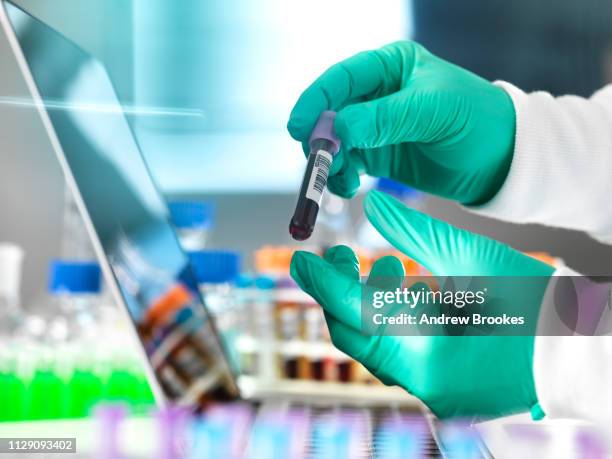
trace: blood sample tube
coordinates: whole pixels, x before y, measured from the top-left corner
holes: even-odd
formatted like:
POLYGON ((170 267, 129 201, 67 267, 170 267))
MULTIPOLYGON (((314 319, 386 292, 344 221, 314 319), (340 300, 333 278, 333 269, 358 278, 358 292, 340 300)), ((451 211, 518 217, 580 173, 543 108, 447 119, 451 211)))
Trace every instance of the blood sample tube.
POLYGON ((320 116, 309 138, 310 151, 303 181, 301 186, 295 211, 289 226, 289 232, 294 239, 300 241, 308 239, 313 232, 322 196, 326 185, 330 167, 333 159, 340 147, 340 141, 334 131, 334 122, 336 113, 332 111, 323 111, 320 116))

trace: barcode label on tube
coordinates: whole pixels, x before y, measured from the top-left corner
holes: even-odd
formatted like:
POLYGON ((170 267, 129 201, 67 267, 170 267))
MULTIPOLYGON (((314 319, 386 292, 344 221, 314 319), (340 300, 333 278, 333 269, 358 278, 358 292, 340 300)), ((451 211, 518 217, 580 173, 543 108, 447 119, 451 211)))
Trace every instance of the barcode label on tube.
POLYGON ((315 154, 317 154, 306 193, 306 198, 310 199, 316 202, 320 205, 322 194, 325 188, 332 160, 332 155, 328 152, 324 150, 320 150, 315 154))

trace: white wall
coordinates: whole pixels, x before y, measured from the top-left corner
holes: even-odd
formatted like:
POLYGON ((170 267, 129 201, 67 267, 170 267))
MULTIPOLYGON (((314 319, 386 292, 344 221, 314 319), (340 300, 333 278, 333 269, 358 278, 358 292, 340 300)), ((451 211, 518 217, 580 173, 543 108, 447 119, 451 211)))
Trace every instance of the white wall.
POLYGON ((17 4, 58 30, 74 41, 105 64, 122 100, 131 101, 132 90, 132 0, 12 0, 17 4))

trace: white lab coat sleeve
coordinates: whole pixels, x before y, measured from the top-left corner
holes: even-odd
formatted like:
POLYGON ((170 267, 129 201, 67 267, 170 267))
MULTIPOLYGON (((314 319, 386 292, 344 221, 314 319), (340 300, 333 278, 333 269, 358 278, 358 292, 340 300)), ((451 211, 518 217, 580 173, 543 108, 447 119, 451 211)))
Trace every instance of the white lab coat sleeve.
POLYGON ((519 223, 535 223, 583 231, 604 242, 612 243, 612 153, 612 85, 608 85, 587 99, 575 96, 554 97, 545 92, 526 93, 506 82, 496 82, 512 99, 516 114, 515 150, 508 176, 498 193, 485 205, 468 207, 473 212, 503 220, 519 223))
MULTIPOLYGON (((580 276, 568 268, 561 268, 555 272, 544 297, 538 327, 538 336, 535 337, 533 366, 536 391, 540 406, 549 418, 566 418, 593 421, 603 426, 612 426, 612 336, 570 336, 551 336, 550 330, 556 320, 561 323, 555 311, 555 301, 559 300, 559 289, 554 286, 561 276, 580 276)), ((592 330, 594 334, 609 333, 612 320, 609 306, 609 286, 598 284, 591 284, 600 292, 599 296, 583 290, 579 295, 588 300, 580 309, 588 309, 579 313, 592 320, 596 316, 596 327, 592 330), (588 314, 593 311, 594 306, 598 314, 588 314), (598 296, 597 301, 592 299, 598 296)), ((573 277, 577 282, 590 283, 586 278, 573 277)), ((567 293, 567 288, 560 291, 567 293)))

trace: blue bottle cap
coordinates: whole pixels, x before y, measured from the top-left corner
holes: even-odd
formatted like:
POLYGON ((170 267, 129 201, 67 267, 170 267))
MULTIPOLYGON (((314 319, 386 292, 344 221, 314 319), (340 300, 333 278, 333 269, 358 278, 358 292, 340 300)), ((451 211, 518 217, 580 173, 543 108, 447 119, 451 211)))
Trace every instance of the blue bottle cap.
POLYGON ((276 282, 272 277, 261 275, 262 276, 258 276, 255 280, 255 285, 258 289, 267 290, 274 289, 276 282))
POLYGON ((179 311, 178 312, 175 317, 176 323, 179 324, 184 324, 191 320, 194 315, 193 311, 190 307, 185 307, 179 311))
POLYGON ((193 270, 198 282, 201 284, 209 283, 214 284, 234 282, 240 273, 241 258, 238 252, 223 250, 201 250, 188 253, 193 270))
POLYGON ((66 293, 99 293, 101 289, 101 270, 99 264, 95 262, 72 261, 60 260, 53 260, 50 265, 48 291, 55 294, 66 293))
POLYGON ((237 288, 248 288, 253 286, 254 282, 254 277, 251 275, 247 273, 241 273, 243 274, 239 274, 235 280, 235 284, 237 288))
POLYGON ((411 187, 403 184, 391 179, 387 178, 378 178, 375 187, 378 190, 386 193, 398 199, 402 200, 410 198, 417 198, 421 196, 422 192, 411 187))
POLYGON ((201 201, 173 201, 168 204, 172 222, 178 228, 186 229, 187 228, 196 228, 207 229, 213 226, 215 222, 214 212, 215 208, 213 203, 201 201))

